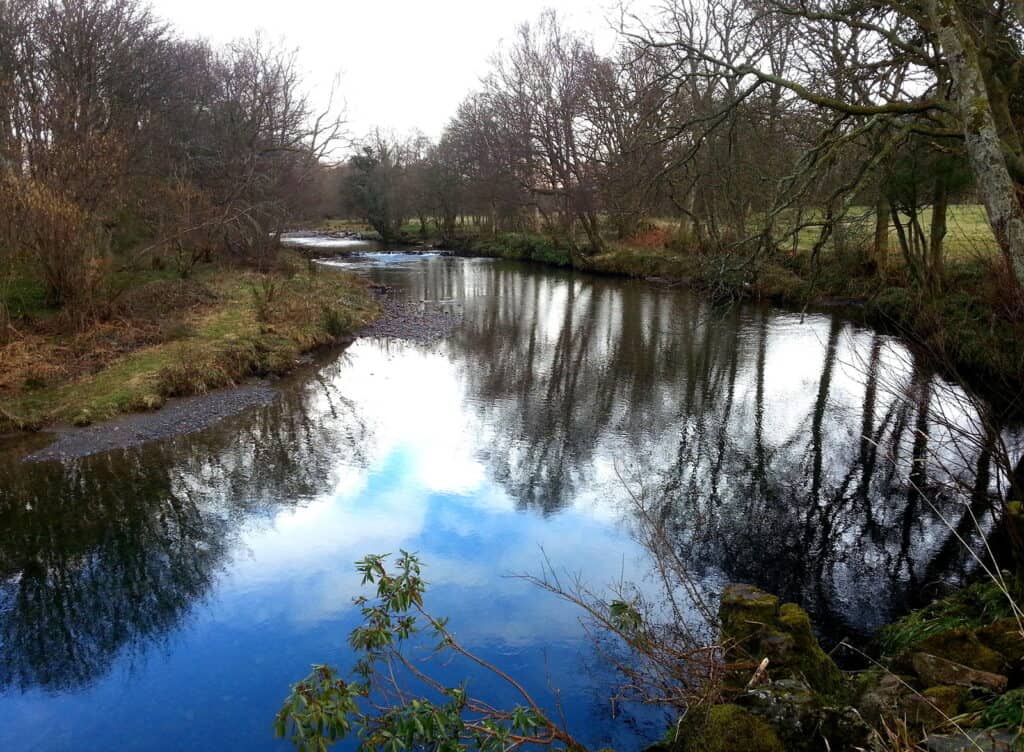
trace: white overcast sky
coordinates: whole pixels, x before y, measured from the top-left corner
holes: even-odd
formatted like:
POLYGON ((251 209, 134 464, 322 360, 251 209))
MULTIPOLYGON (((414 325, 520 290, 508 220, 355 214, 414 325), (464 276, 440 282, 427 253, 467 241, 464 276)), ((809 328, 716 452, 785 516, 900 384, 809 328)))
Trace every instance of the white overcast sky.
POLYGON ((503 42, 512 38, 519 23, 535 19, 545 8, 556 8, 567 27, 589 34, 600 52, 611 52, 615 37, 608 19, 614 17, 615 0, 326 0, 152 0, 154 11, 187 37, 201 36, 219 44, 260 31, 298 50, 310 91, 323 98, 336 72, 341 74, 341 86, 353 135, 361 136, 377 125, 403 134, 417 128, 435 139, 466 94, 472 90, 488 69, 488 62, 503 42))

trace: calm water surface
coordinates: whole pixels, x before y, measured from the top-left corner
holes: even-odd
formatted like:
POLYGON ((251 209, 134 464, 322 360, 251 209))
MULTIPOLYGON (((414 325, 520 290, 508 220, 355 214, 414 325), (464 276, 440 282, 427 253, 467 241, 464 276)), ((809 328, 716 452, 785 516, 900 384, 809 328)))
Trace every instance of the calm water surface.
MULTIPOLYGON (((702 587, 713 594, 731 580, 755 582, 810 608, 826 640, 862 636, 925 596, 934 583, 955 582, 967 571, 962 550, 935 511, 970 535, 969 515, 960 497, 927 493, 942 480, 961 475, 975 485, 971 508, 984 526, 996 479, 972 476, 988 459, 951 442, 939 419, 969 422, 975 417, 896 341, 826 315, 798 315, 752 307, 717 313, 692 294, 490 260, 368 254, 342 262, 426 306, 440 306, 462 317, 451 337, 429 345, 365 338, 285 385, 280 399, 201 433, 65 464, 20 465, 11 451, 0 462, 0 750, 287 750, 270 726, 289 684, 305 675, 312 662, 350 663, 345 637, 358 620, 350 599, 361 591, 352 563, 367 552, 417 551, 426 564, 430 608, 447 616, 460 641, 520 678, 550 708, 556 686, 572 732, 587 743, 629 749, 660 733, 659 719, 638 713, 633 724, 615 721, 606 700, 610 677, 591 649, 573 609, 509 575, 539 572, 542 555, 561 571, 578 572, 597 589, 624 578, 656 594, 648 555, 635 541, 631 494, 655 503, 702 587), (900 480, 914 467, 914 487, 900 480), (913 399, 893 399, 896 386, 913 399)), ((463 664, 440 669, 450 683, 470 675, 473 690, 498 703, 516 699, 463 664)))

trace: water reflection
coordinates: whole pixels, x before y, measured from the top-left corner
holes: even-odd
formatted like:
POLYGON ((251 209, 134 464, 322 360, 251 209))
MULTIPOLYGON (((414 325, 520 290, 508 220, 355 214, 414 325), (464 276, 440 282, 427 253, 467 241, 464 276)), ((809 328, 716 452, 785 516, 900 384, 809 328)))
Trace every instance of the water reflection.
POLYGON ((622 576, 644 581, 650 562, 630 536, 629 492, 653 501, 704 588, 712 592, 728 580, 752 581, 808 606, 830 637, 864 634, 914 601, 927 585, 962 578, 970 563, 936 509, 965 537, 973 535, 972 515, 990 528, 990 502, 1000 488, 984 443, 964 445, 947 426, 978 420, 952 390, 895 341, 821 314, 805 318, 754 307, 715 312, 696 295, 503 263, 437 258, 355 260, 362 270, 417 302, 459 306, 463 321, 450 339, 430 345, 364 339, 281 390, 281 399, 197 435, 54 466, 0 462, 0 710, 9 721, 0 742, 32 749, 97 748, 117 729, 132 749, 277 748, 267 725, 286 687, 316 660, 344 660, 344 635, 357 616, 349 604, 359 585, 350 563, 368 551, 417 550, 428 566, 433 611, 449 614, 463 643, 529 678, 531 692, 550 699, 548 676, 558 677, 567 715, 590 743, 634 746, 600 700, 604 678, 582 671, 588 650, 574 611, 503 575, 536 570, 541 546, 559 567, 579 571, 598 588, 622 576))
POLYGON ((37 687, 51 691, 76 689, 103 675, 118 655, 135 653, 179 627, 192 606, 209 592, 245 518, 270 514, 315 497, 329 487, 342 451, 358 462, 365 430, 349 403, 328 380, 339 364, 320 372, 310 388, 288 391, 278 402, 218 430, 193 437, 95 456, 64 465, 18 463, 10 457, 0 468, 0 528, 5 532, 0 549, 0 689, 37 687))
POLYGON ((897 341, 825 315, 798 316, 754 308, 718 312, 697 296, 569 274, 525 274, 515 265, 493 263, 449 269, 435 264, 418 277, 413 294, 425 300, 452 296, 466 299, 466 322, 449 345, 450 357, 459 363, 476 407, 488 466, 519 504, 552 513, 578 497, 600 494, 609 501, 623 500, 622 474, 660 502, 662 516, 672 524, 695 572, 755 583, 809 607, 827 639, 864 637, 880 624, 931 595, 929 588, 964 577, 973 562, 961 539, 981 545, 976 529, 990 531, 1001 479, 992 474, 990 445, 962 438, 955 427, 971 424, 970 433, 984 436, 985 426, 961 394, 897 341))

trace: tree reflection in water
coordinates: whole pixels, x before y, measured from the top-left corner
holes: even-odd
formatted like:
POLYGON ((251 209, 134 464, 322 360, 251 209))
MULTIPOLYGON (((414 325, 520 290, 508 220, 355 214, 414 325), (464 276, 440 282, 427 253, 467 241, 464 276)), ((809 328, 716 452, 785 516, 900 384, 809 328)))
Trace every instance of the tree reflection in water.
MULTIPOLYGON (((986 441, 963 444, 948 424, 979 422, 948 386, 895 341, 824 315, 798 316, 751 307, 717 311, 690 293, 508 264, 439 259, 401 270, 371 272, 415 300, 450 301, 465 311, 464 322, 446 342, 418 347, 362 343, 383 350, 375 368, 421 368, 431 357, 462 413, 450 419, 473 432, 474 461, 523 509, 554 515, 572 505, 600 508, 602 520, 628 514, 629 489, 653 501, 692 571, 711 590, 726 579, 752 582, 807 606, 828 637, 861 636, 923 596, 930 585, 961 579, 971 564, 936 508, 962 537, 975 535, 974 518, 988 531, 1001 482, 986 441)), ((124 652, 136 655, 175 632, 228 566, 245 527, 329 493, 343 472, 369 464, 378 437, 367 426, 364 406, 345 399, 348 367, 343 356, 284 390, 279 401, 200 434, 82 460, 65 466, 0 464, 0 690, 38 688, 53 692, 82 687, 104 674, 124 652)), ((402 416, 388 415, 389 429, 401 440, 423 441, 422 433, 402 434, 402 416)), ((387 389, 362 372, 363 389, 387 389)), ((433 399, 426 384, 420 400, 433 399)))
POLYGON ((324 369, 306 387, 283 392, 281 400, 202 434, 79 460, 62 467, 51 463, 25 465, 7 459, 0 470, 0 690, 38 687, 53 692, 84 687, 107 671, 125 649, 137 654, 177 630, 192 608, 208 594, 244 522, 319 495, 333 483, 340 459, 356 465, 368 436, 358 415, 338 391, 331 376, 344 364, 340 361, 324 369))
MULTIPOLYGON (((658 504, 697 576, 751 582, 808 607, 827 638, 862 637, 895 614, 920 603, 936 584, 960 580, 972 566, 958 535, 979 546, 976 518, 985 532, 993 527, 992 508, 1005 481, 994 470, 982 422, 962 395, 894 339, 819 314, 802 318, 757 307, 716 311, 697 296, 569 274, 523 274, 514 266, 495 264, 476 269, 465 324, 451 346, 478 405, 487 440, 481 443, 493 470, 520 503, 553 513, 585 491, 611 464, 658 504), (969 441, 950 425, 969 424, 969 441)), ((621 499, 624 491, 607 484, 602 492, 621 499)))

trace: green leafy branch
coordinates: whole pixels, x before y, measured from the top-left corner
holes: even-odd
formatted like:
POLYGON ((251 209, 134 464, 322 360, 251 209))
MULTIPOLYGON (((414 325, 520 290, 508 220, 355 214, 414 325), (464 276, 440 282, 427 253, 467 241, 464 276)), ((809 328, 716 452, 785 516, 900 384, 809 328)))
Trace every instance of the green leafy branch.
POLYGON ((447 620, 434 617, 424 609, 423 595, 426 587, 417 555, 402 551, 390 567, 387 555, 368 555, 356 564, 364 585, 376 586, 373 597, 359 596, 354 601, 361 611, 363 621, 349 635, 349 644, 358 655, 350 682, 342 679, 334 668, 317 664, 306 678, 294 685, 277 716, 274 729, 279 737, 289 736, 298 752, 323 752, 337 742, 354 735, 359 739, 359 750, 395 751, 422 749, 443 752, 472 749, 484 752, 503 752, 528 744, 582 751, 583 747, 568 732, 548 717, 522 685, 506 673, 463 647, 448 629, 447 620), (428 675, 402 652, 403 644, 422 631, 437 640, 436 653, 451 652, 474 662, 516 690, 524 702, 510 710, 499 709, 468 695, 464 687, 446 687, 428 675), (398 677, 410 677, 418 691, 403 684, 398 677))

